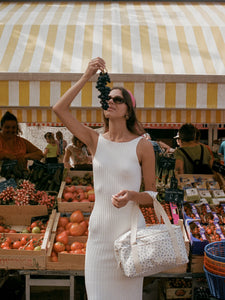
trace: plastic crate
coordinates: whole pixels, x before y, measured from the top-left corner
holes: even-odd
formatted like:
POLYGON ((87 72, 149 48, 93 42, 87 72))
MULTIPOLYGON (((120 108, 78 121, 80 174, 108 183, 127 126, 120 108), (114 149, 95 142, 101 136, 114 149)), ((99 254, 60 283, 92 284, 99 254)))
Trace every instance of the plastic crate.
POLYGON ((210 273, 204 266, 204 270, 207 280, 211 295, 216 298, 223 300, 225 300, 225 276, 221 276, 210 273))
POLYGON ((216 241, 218 242, 213 242, 207 245, 206 245, 204 250, 206 255, 210 258, 216 261, 225 263, 225 241, 216 241))

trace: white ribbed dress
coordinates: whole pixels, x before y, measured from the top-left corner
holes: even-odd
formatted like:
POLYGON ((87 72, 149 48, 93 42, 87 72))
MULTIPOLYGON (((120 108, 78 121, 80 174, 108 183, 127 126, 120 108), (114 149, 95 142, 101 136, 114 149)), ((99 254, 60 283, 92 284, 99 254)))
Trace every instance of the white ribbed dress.
MULTIPOLYGON (((85 271, 85 280, 88 300, 142 300, 142 294, 143 278, 139 278, 131 279, 124 276, 115 259, 114 252, 114 241, 122 234, 130 230, 131 218, 131 213, 134 202, 130 201, 125 207, 118 209, 112 205, 111 196, 124 189, 139 191, 141 183, 141 170, 136 151, 137 145, 141 137, 136 138, 131 141, 119 143, 110 141, 100 135, 93 163, 94 185, 96 201, 89 222, 89 233, 86 252, 85 271)), ((138 226, 145 226, 144 218, 140 210, 139 222, 138 226)))

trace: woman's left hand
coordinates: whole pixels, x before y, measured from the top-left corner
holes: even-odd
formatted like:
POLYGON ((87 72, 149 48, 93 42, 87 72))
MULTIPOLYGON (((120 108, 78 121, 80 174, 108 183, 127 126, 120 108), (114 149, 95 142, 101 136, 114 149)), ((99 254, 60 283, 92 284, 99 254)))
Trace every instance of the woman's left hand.
POLYGON ((126 206, 126 205, 130 199, 131 197, 129 196, 131 196, 129 191, 127 190, 123 190, 118 193, 114 195, 112 195, 112 199, 111 197, 112 203, 115 207, 120 208, 126 206))

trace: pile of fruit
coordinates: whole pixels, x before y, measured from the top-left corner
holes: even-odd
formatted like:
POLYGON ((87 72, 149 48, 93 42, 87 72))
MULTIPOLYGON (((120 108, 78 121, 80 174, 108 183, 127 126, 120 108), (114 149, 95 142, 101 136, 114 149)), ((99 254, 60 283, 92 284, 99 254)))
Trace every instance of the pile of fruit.
POLYGON ((26 205, 46 205, 48 209, 52 209, 54 207, 55 203, 55 196, 52 196, 47 193, 48 192, 36 190, 35 185, 29 181, 27 180, 22 180, 19 184, 17 188, 15 188, 11 186, 9 186, 0 193, 0 205, 19 205, 17 206, 26 205))
POLYGON ((95 196, 93 187, 91 185, 83 187, 72 185, 68 185, 66 186, 65 187, 62 196, 62 202, 94 202, 95 200, 95 196))
MULTIPOLYGON (((163 223, 163 220, 161 220, 159 221, 155 213, 155 211, 153 207, 147 206, 141 206, 140 208, 142 212, 145 219, 146 224, 158 224, 163 223)), ((172 221, 172 216, 170 208, 170 204, 163 201, 161 204, 166 212, 168 217, 169 217, 169 220, 172 221)))
POLYGON ((27 250, 41 251, 41 247, 44 237, 42 234, 40 237, 34 237, 26 235, 24 235, 20 238, 16 239, 14 236, 14 239, 6 235, 2 234, 0 234, 0 248, 3 249, 8 250, 8 249, 27 250))
POLYGON ((83 213, 79 210, 75 210, 69 217, 63 216, 59 217, 56 235, 51 256, 51 261, 55 262, 58 261, 58 253, 82 254, 85 254, 86 248, 86 243, 79 241, 71 241, 70 237, 87 236, 88 234, 88 220, 85 219, 83 213))
POLYGON ((90 173, 85 173, 87 174, 83 174, 85 175, 81 177, 77 176, 71 176, 67 175, 64 180, 65 181, 67 185, 72 185, 79 186, 77 185, 86 186, 90 185, 93 186, 93 175, 90 173))

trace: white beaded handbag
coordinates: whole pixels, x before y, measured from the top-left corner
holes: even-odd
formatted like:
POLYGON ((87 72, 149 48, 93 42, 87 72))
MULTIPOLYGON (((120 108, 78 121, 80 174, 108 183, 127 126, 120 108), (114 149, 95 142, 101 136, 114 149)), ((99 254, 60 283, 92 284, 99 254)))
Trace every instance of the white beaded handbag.
POLYGON ((138 229, 137 226, 139 211, 138 205, 134 206, 132 219, 131 230, 119 237, 114 243, 115 257, 123 272, 128 277, 141 277, 148 276, 159 273, 186 263, 188 262, 188 257, 181 228, 180 226, 171 224, 169 219, 161 204, 157 201, 155 192, 152 192, 153 203, 156 214, 159 219, 163 218, 164 224, 161 224, 149 226, 142 229, 138 229))

